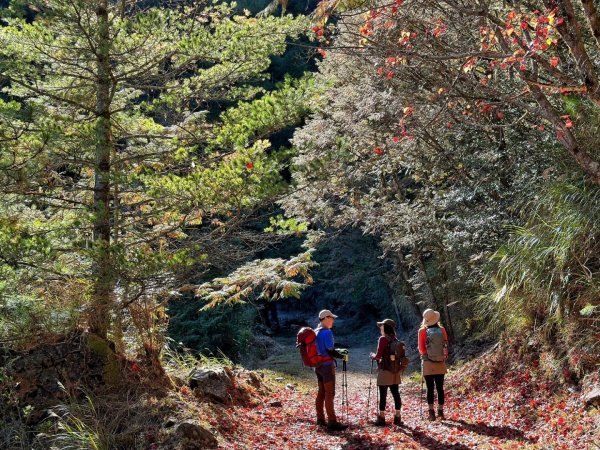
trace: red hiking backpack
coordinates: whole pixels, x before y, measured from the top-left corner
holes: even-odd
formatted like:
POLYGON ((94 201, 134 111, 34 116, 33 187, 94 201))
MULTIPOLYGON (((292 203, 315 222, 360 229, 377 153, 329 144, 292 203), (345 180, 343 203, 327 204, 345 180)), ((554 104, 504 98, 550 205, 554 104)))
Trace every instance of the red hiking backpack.
POLYGON ((316 342, 316 333, 311 327, 302 327, 297 334, 297 342, 296 347, 299 348, 302 361, 304 366, 309 367, 317 367, 323 363, 333 359, 329 356, 322 356, 318 354, 316 342))

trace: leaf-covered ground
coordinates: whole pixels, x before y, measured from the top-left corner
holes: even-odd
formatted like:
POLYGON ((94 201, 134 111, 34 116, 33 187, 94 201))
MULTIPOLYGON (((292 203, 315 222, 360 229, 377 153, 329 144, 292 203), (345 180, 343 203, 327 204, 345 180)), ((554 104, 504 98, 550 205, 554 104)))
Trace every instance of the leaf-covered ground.
MULTIPOLYGON (((216 419, 212 422, 225 439, 222 449, 380 449, 565 449, 600 449, 600 414, 594 410, 585 410, 580 395, 566 389, 561 393, 555 393, 537 386, 527 370, 508 373, 494 383, 470 375, 465 368, 448 376, 446 408, 446 421, 428 422, 421 414, 419 382, 405 381, 401 387, 403 426, 388 425, 383 428, 373 426, 377 393, 374 379, 369 397, 369 373, 348 372, 348 416, 340 418, 351 426, 346 431, 330 433, 315 424, 313 381, 309 378, 300 382, 299 388, 289 385, 279 390, 263 403, 255 407, 236 407, 228 410, 228 419, 216 419), (371 412, 367 412, 368 400, 371 412), (476 383, 487 383, 484 387, 476 383)), ((339 370, 336 403, 338 415, 342 410, 341 399, 341 372, 339 370)), ((387 420, 391 419, 393 403, 389 395, 387 420)))

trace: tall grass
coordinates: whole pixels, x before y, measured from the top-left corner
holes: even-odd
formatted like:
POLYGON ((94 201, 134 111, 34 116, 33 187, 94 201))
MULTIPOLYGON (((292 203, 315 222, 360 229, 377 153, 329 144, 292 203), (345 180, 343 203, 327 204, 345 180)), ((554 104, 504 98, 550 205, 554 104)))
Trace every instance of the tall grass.
POLYGON ((65 393, 67 401, 56 406, 49 410, 49 421, 50 432, 39 434, 39 439, 47 444, 50 449, 71 450, 108 450, 115 447, 115 438, 119 415, 109 411, 101 412, 100 406, 96 404, 91 394, 85 393, 83 401, 77 399, 75 395, 67 390, 63 385, 59 383, 61 390, 65 393))
POLYGON ((492 322, 499 328, 531 327, 542 331, 565 330, 568 323, 578 323, 574 330, 587 330, 578 337, 592 345, 599 345, 591 338, 600 334, 600 187, 583 182, 560 182, 549 186, 540 196, 529 203, 531 214, 525 226, 513 228, 510 240, 496 252, 492 259, 495 266, 489 281, 493 284, 492 294, 483 298, 480 304, 492 318, 492 322))
POLYGON ((194 369, 200 367, 212 368, 221 367, 233 367, 234 363, 222 352, 216 355, 209 354, 193 353, 190 349, 186 349, 182 345, 167 337, 165 345, 161 354, 161 362, 167 374, 181 377, 188 378, 194 369))

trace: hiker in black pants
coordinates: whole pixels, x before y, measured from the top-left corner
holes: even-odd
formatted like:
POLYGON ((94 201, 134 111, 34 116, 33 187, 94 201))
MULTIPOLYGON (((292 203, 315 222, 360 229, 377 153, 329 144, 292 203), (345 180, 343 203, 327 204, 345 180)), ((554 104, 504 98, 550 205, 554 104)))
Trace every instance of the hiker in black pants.
POLYGON ((431 309, 426 309, 423 314, 423 321, 418 336, 419 351, 421 356, 422 364, 422 375, 424 376, 427 388, 428 420, 434 421, 436 417, 434 410, 434 387, 437 392, 438 402, 437 416, 441 419, 445 419, 443 410, 444 400, 444 376, 447 371, 446 361, 448 354, 448 339, 446 331, 443 326, 439 323, 440 313, 431 309))
POLYGON ((396 325, 392 319, 386 319, 381 322, 377 322, 377 325, 380 329, 381 335, 378 341, 377 353, 370 353, 371 359, 378 361, 378 369, 377 384, 379 391, 379 413, 375 422, 375 426, 385 426, 385 413, 387 393, 388 387, 391 392, 394 399, 395 409, 395 413, 393 423, 396 425, 401 425, 401 400, 399 390, 402 372, 393 372, 387 369, 390 364, 385 364, 390 358, 390 343, 397 340, 395 331, 396 325))

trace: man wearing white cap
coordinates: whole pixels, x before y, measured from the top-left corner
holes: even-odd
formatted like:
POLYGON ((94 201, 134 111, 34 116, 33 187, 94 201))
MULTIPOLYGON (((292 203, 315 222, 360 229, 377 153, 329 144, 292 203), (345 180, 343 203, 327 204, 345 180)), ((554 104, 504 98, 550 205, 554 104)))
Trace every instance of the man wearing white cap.
POLYGON ((318 315, 320 323, 316 331, 316 344, 319 355, 328 358, 330 358, 315 368, 318 384, 318 393, 316 399, 317 425, 326 425, 329 430, 336 431, 345 430, 347 426, 337 421, 334 409, 335 385, 335 370, 336 364, 334 358, 343 358, 345 354, 334 348, 334 341, 332 329, 334 321, 337 317, 329 310, 322 310, 318 315), (327 414, 327 423, 325 420, 325 411, 327 414))

